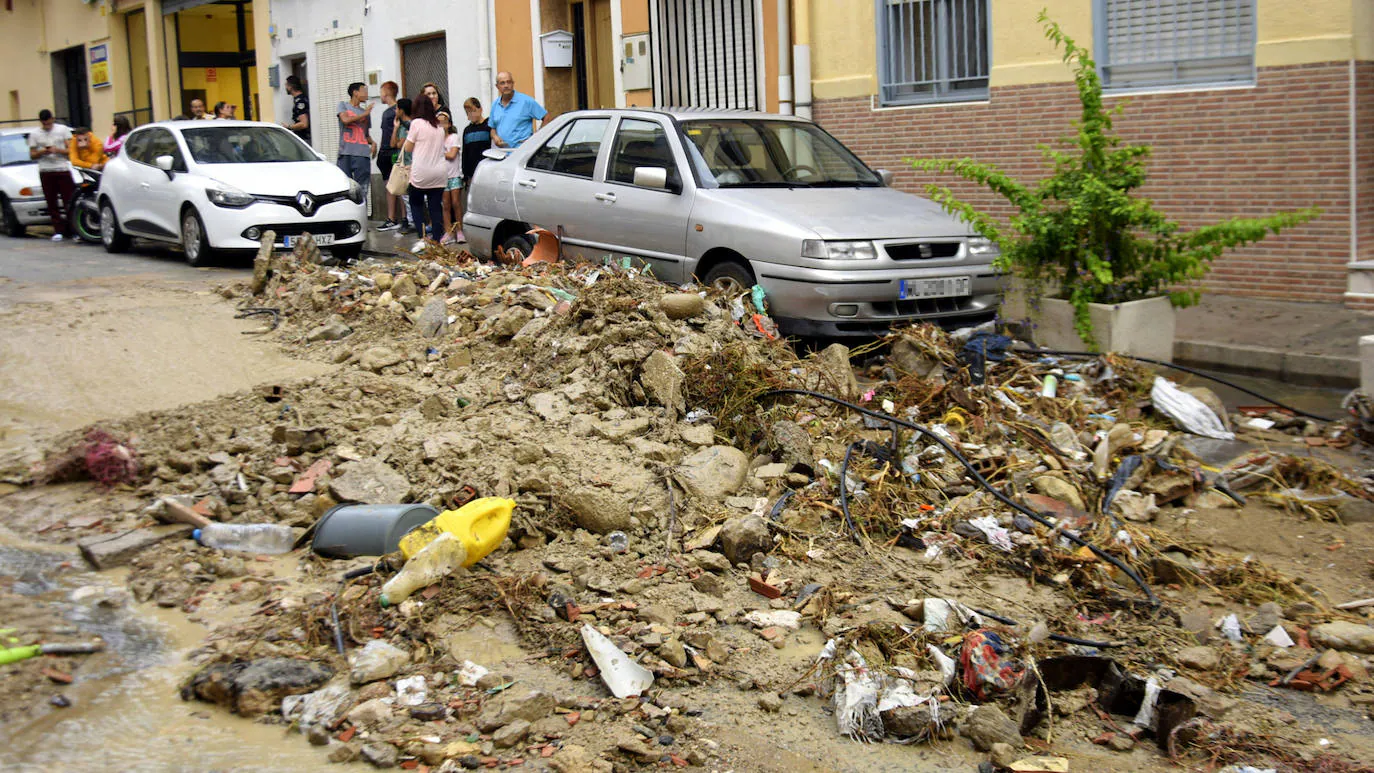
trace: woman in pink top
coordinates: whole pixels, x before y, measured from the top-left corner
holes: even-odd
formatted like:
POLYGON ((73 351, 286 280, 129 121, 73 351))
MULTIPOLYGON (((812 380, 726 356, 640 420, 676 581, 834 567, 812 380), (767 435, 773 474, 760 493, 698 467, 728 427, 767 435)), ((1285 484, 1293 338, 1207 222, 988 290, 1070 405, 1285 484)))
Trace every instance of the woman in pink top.
MULTIPOLYGON (((412 121, 402 150, 412 157, 409 202, 419 227, 423 225, 417 221, 428 212, 429 222, 428 237, 436 241, 440 240, 444 222, 443 211, 443 197, 447 186, 448 168, 444 153, 444 131, 440 128, 433 101, 422 93, 412 101, 412 121)), ((423 241, 416 245, 417 251, 423 248, 423 241)), ((421 230, 422 237, 426 234, 421 230)))
POLYGON ((112 158, 117 155, 122 148, 126 137, 131 130, 131 123, 128 117, 123 115, 116 115, 113 119, 112 132, 110 136, 104 143, 104 148, 106 155, 112 158))

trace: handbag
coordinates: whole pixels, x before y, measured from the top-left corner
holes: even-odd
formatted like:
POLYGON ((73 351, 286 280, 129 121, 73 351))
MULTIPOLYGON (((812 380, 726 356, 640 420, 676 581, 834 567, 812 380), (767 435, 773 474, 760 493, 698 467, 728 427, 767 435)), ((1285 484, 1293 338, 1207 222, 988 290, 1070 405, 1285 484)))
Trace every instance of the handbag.
POLYGON ((392 168, 386 184, 386 188, 388 193, 395 196, 401 196, 406 194, 408 190, 410 182, 410 165, 402 163, 398 160, 392 168))

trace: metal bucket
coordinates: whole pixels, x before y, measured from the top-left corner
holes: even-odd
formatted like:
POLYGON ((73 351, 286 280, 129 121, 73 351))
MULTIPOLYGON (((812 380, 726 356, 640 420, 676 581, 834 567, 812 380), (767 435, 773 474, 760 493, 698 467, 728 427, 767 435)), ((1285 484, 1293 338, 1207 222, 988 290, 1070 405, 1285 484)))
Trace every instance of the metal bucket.
POLYGON ((331 558, 351 558, 357 556, 379 556, 399 550, 399 540, 407 533, 437 516, 439 512, 436 508, 423 504, 343 504, 331 508, 317 524, 312 542, 312 550, 319 555, 331 558))

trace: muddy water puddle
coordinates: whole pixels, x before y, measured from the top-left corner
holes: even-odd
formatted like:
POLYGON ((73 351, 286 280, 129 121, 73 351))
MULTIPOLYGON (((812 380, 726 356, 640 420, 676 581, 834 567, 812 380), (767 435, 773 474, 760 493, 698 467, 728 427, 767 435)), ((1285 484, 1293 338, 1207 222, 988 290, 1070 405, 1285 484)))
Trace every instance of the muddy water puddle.
POLYGON ((149 605, 124 606, 123 573, 61 572, 73 556, 0 543, 0 575, 14 579, 10 589, 55 616, 83 639, 103 638, 108 648, 82 666, 74 683, 59 690, 73 705, 4 728, 7 742, 0 750, 0 769, 8 771, 70 770, 166 771, 313 771, 327 764, 327 751, 309 745, 283 725, 262 724, 238 718, 208 705, 181 701, 177 688, 189 670, 185 655, 199 644, 207 631, 178 612, 149 605))

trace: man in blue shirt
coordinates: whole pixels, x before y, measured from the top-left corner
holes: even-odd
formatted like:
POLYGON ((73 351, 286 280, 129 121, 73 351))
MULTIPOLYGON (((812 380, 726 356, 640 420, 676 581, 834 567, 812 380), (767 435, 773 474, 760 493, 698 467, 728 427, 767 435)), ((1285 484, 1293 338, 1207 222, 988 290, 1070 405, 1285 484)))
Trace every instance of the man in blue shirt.
POLYGON ((492 130, 492 141, 497 147, 517 148, 533 134, 547 114, 546 109, 530 96, 516 91, 513 76, 508 72, 503 71, 497 74, 496 84, 500 97, 492 107, 489 118, 489 124, 492 130))

